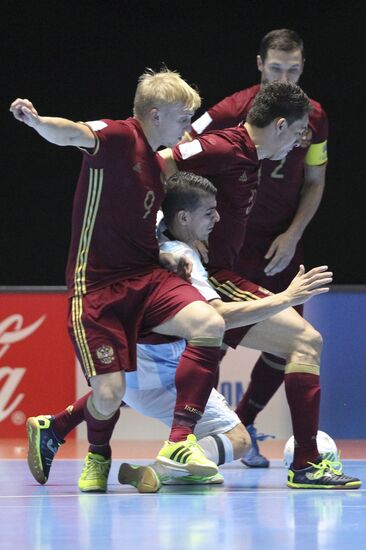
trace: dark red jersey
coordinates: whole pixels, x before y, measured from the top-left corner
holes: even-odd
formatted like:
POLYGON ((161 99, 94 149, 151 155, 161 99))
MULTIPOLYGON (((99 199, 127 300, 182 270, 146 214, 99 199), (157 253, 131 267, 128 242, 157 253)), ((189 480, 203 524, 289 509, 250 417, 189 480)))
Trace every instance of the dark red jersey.
MULTIPOLYGON (((311 165, 320 165, 327 161, 326 143, 328 135, 328 126, 326 114, 319 103, 311 99, 312 110, 309 117, 309 125, 308 138, 302 147, 294 148, 282 161, 273 161, 266 159, 262 161, 261 183, 256 202, 248 223, 247 238, 255 238, 259 227, 261 231, 274 235, 278 235, 287 229, 291 222, 298 207, 303 180, 304 163, 311 165)), ((201 117, 193 123, 194 134, 235 126, 245 119, 256 95, 260 89, 260 85, 256 85, 250 88, 242 90, 226 98, 211 108, 201 117)))
POLYGON ((102 288, 115 281, 147 273, 158 266, 159 250, 155 235, 156 214, 164 197, 164 191, 160 175, 160 169, 154 153, 146 139, 139 123, 136 119, 130 118, 124 121, 102 120, 88 123, 98 139, 94 154, 85 153, 75 195, 72 219, 72 235, 66 274, 68 287, 71 293, 79 295, 98 288, 102 288))
POLYGON ((221 131, 209 132, 189 142, 176 146, 173 150, 174 158, 180 170, 196 173, 208 177, 217 188, 217 206, 221 219, 216 225, 209 239, 209 269, 211 273, 217 269, 232 269, 244 241, 247 218, 254 204, 258 186, 259 172, 259 162, 255 146, 244 126, 240 125, 235 128, 230 128, 221 131))

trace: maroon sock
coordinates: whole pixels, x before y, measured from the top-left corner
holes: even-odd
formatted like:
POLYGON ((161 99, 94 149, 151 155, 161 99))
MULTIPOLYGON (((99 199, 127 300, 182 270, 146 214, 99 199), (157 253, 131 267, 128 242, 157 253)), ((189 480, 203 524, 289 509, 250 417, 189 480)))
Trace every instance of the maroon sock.
POLYGON ((84 411, 84 407, 88 399, 92 392, 89 392, 71 405, 69 405, 66 409, 55 415, 54 420, 52 427, 55 434, 58 439, 63 440, 66 436, 72 430, 83 421, 85 420, 84 411))
POLYGON ((259 358, 252 371, 251 376, 251 380, 240 402, 237 407, 236 412, 242 423, 246 426, 253 424, 256 417, 261 410, 265 407, 282 383, 285 375, 284 369, 285 367, 285 361, 280 358, 267 354, 262 354, 259 358))
POLYGON ((302 469, 309 466, 308 462, 315 462, 319 455, 316 440, 319 420, 320 398, 320 393, 319 376, 313 374, 292 372, 285 375, 285 386, 286 394, 291 413, 295 445, 293 465, 294 469, 302 469))
POLYGON ((111 453, 110 440, 116 423, 120 415, 120 408, 115 412, 112 417, 106 420, 98 420, 90 413, 86 401, 84 408, 84 413, 87 424, 87 432, 89 444, 89 452, 95 453, 99 454, 108 459, 111 457, 111 453))
POLYGON ((177 392, 177 396, 172 427, 169 440, 174 442, 185 440, 187 436, 192 433, 197 422, 202 415, 213 386, 221 351, 220 347, 198 347, 188 344, 181 358, 176 371, 175 381, 177 392))

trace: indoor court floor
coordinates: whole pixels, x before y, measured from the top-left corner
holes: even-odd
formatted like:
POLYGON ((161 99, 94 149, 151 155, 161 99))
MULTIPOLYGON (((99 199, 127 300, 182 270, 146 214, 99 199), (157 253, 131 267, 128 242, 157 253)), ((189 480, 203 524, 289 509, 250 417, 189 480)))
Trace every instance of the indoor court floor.
POLYGON ((26 441, 2 440, 0 444, 0 469, 1 475, 0 498, 0 549, 33 550, 84 549, 103 550, 127 549, 196 550, 268 550, 366 549, 366 441, 349 441, 337 442, 342 454, 345 473, 362 478, 363 488, 356 490, 291 490, 286 487, 286 471, 280 458, 283 442, 264 442, 261 448, 272 460, 270 469, 264 470, 246 469, 238 460, 220 469, 226 479, 224 486, 165 486, 159 493, 141 495, 132 487, 119 484, 117 479, 119 463, 136 458, 137 463, 146 465, 160 447, 160 442, 118 442, 113 445, 114 460, 109 479, 109 491, 105 494, 81 494, 76 486, 86 450, 85 442, 70 441, 60 449, 47 484, 41 487, 32 478, 26 465, 26 441))

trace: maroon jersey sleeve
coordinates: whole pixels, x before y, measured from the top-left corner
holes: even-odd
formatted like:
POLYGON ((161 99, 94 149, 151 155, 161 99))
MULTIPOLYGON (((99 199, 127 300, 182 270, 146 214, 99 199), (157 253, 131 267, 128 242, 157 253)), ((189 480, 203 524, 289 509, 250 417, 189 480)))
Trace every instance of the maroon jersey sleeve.
POLYGON ((311 143, 320 143, 326 141, 328 138, 328 121, 327 116, 325 111, 319 103, 313 100, 310 100, 312 106, 312 110, 309 117, 309 126, 311 129, 313 134, 312 135, 311 143))
POLYGON ((233 157, 233 145, 222 135, 208 133, 197 138, 190 142, 179 144, 172 150, 174 159, 179 169, 183 171, 196 173, 196 174, 208 176, 217 175, 225 171, 230 161, 233 157))
POLYGON ((328 159, 327 154, 328 123, 326 114, 321 105, 313 100, 311 100, 312 110, 309 117, 309 123, 306 142, 301 145, 306 148, 306 155, 304 159, 304 164, 312 166, 318 166, 326 163, 328 159))
POLYGON ((198 135, 206 131, 222 129, 232 127, 237 125, 245 119, 254 99, 261 86, 257 85, 250 88, 237 92, 232 95, 227 97, 212 107, 192 124, 193 131, 191 135, 198 135))
POLYGON ((96 136, 96 145, 94 151, 83 150, 90 159, 91 163, 93 163, 92 159, 99 159, 105 156, 110 156, 112 157, 117 154, 121 157, 125 157, 133 142, 133 136, 129 127, 123 124, 123 121, 117 121, 106 119, 101 119, 103 120, 91 121, 86 123, 96 136))

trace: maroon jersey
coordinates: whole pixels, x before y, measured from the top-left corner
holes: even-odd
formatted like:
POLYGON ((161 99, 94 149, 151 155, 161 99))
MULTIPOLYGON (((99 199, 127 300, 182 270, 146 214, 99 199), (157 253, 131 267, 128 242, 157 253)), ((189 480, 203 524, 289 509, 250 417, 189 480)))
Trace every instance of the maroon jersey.
MULTIPOLYGON (((298 207, 303 179, 303 168, 309 148, 315 144, 323 144, 328 138, 328 125, 326 115, 320 104, 311 99, 312 110, 309 116, 309 138, 303 147, 294 148, 284 160, 274 161, 266 159, 262 161, 261 183, 256 202, 250 217, 247 232, 247 238, 256 234, 258 225, 268 233, 278 235, 287 229, 291 222, 298 207)), ((221 129, 234 126, 245 120, 255 97, 260 89, 260 85, 256 85, 250 88, 240 91, 224 99, 210 109, 199 119, 192 124, 195 132, 221 129)), ((321 164, 327 160, 326 153, 323 152, 321 164)))
POLYGON ((207 133, 190 142, 176 146, 173 150, 173 155, 179 169, 208 177, 217 189, 217 206, 221 219, 216 225, 209 238, 209 269, 210 273, 223 268, 232 269, 244 241, 248 215, 254 204, 258 186, 259 172, 259 162, 255 146, 244 126, 240 125, 238 127, 207 133))
POLYGON ((154 153, 146 139, 139 123, 136 119, 130 118, 124 121, 101 120, 89 123, 97 138, 97 145, 94 154, 85 153, 75 195, 72 219, 72 235, 66 274, 68 287, 71 293, 76 295, 85 294, 91 290, 102 288, 118 280, 148 273, 158 266, 159 250, 155 235, 156 214, 164 197, 164 191, 160 176, 160 169, 154 153))
MULTIPOLYGON (((274 161, 265 158, 261 163, 261 182, 255 204, 248 220, 245 243, 235 267, 236 271, 243 276, 255 281, 275 292, 283 290, 297 273, 299 264, 303 262, 302 243, 300 239, 295 255, 289 265, 283 272, 271 277, 265 276, 264 269, 268 262, 264 256, 275 237, 287 230, 291 223, 297 210, 300 200, 303 181, 304 164, 319 165, 327 161, 326 142, 328 135, 328 124, 326 114, 320 104, 310 98, 312 110, 309 116, 308 140, 300 147, 294 148, 284 160, 274 161)), ((219 102, 193 123, 193 135, 207 130, 220 129, 238 124, 245 119, 256 95, 260 89, 260 85, 256 85, 250 88, 237 92, 219 102)))

